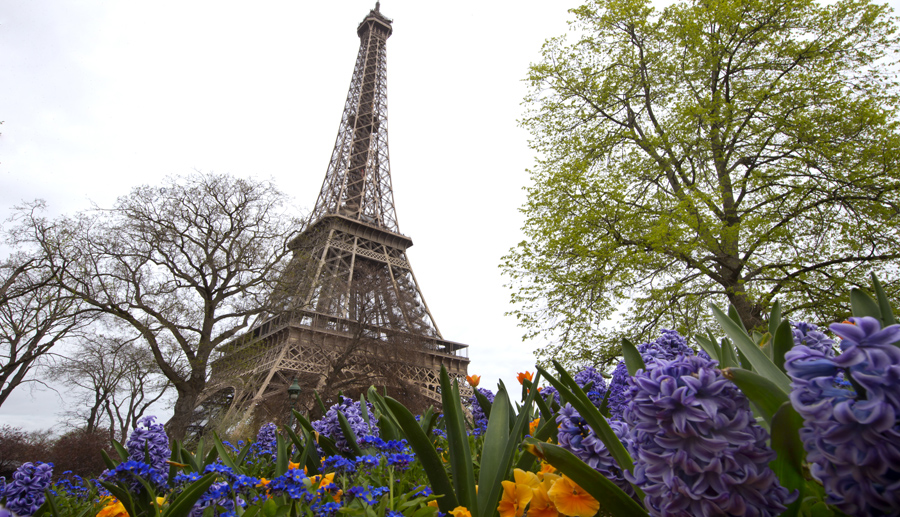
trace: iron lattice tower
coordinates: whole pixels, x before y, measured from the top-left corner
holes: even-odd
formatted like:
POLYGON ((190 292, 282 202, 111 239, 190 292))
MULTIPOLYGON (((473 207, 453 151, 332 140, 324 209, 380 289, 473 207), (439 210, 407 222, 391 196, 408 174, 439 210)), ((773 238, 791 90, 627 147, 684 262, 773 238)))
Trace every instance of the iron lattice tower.
MULTIPOLYGON (((392 21, 381 14, 377 3, 357 28, 360 46, 331 159, 309 224, 291 244, 294 258, 280 288, 272 296, 277 310, 254 326, 248 333, 222 347, 222 356, 214 362, 206 394, 233 389, 230 413, 244 410, 246 415, 267 399, 286 400, 286 389, 296 378, 305 391, 320 390, 334 384, 345 387, 364 387, 370 384, 415 386, 423 396, 439 402, 439 371, 443 365, 453 377, 463 379, 467 369, 466 345, 444 340, 421 293, 406 252, 413 242, 400 232, 392 191, 388 145, 386 61, 386 42, 392 32, 392 21)), ((462 391, 471 391, 461 382, 462 391)))

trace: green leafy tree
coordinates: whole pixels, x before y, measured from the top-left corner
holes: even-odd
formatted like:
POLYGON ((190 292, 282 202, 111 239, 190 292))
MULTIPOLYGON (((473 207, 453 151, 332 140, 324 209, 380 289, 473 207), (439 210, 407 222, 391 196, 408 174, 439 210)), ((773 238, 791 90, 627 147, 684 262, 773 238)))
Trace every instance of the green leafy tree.
POLYGON ((709 319, 708 302, 733 303, 747 328, 759 327, 776 297, 802 317, 827 322, 848 313, 847 300, 836 295, 867 283, 868 274, 875 271, 892 294, 898 294, 897 260, 900 256, 898 91, 892 67, 898 32, 889 8, 861 0, 843 0, 824 6, 809 0, 723 0, 681 2, 657 11, 645 0, 597 0, 571 11, 576 16, 569 35, 547 40, 541 61, 531 67, 524 125, 532 134, 532 147, 539 155, 524 208, 526 239, 508 253, 502 265, 514 288, 515 313, 530 336, 545 334, 555 340, 541 355, 610 361, 622 334, 641 340, 664 327, 692 333, 709 319))

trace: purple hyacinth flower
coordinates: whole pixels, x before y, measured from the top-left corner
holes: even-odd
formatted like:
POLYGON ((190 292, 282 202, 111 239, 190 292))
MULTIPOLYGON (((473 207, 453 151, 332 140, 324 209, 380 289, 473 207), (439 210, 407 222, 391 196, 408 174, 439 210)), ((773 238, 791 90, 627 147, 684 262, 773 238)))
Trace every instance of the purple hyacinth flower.
POLYGON ((37 462, 33 463, 29 462, 21 465, 12 476, 12 481, 6 484, 1 495, 6 498, 6 509, 21 517, 28 517, 35 513, 44 502, 45 498, 44 492, 51 484, 53 464, 37 462))
POLYGON ((171 456, 171 451, 168 437, 162 424, 154 424, 155 416, 147 416, 140 419, 137 426, 132 432, 126 443, 126 448, 129 454, 128 459, 135 462, 148 463, 158 474, 163 475, 168 472, 167 463, 171 456), (147 459, 149 454, 149 462, 147 459))
MULTIPOLYGON (((639 345, 637 348, 644 362, 648 367, 650 362, 662 359, 670 360, 683 355, 689 356, 695 353, 688 345, 685 338, 673 330, 663 329, 660 337, 653 341, 639 345)), ((609 387, 608 407, 611 419, 619 421, 622 417, 622 413, 628 402, 628 398, 626 394, 626 384, 629 377, 625 361, 620 361, 613 372, 609 387)), ((701 352, 701 356, 708 357, 705 352, 701 352)))
POLYGON ((656 516, 735 515, 773 516, 781 513, 794 498, 781 486, 768 464, 776 455, 767 445, 768 433, 756 423, 746 398, 735 385, 723 377, 716 362, 700 356, 683 355, 672 360, 658 359, 648 362, 646 370, 641 370, 627 380, 627 396, 630 400, 623 413, 623 419, 631 428, 632 443, 628 447, 635 461, 633 474, 626 472, 624 477, 645 491, 644 505, 650 514, 656 516))
POLYGON ((882 329, 878 320, 868 317, 850 319, 851 323, 832 324, 829 328, 842 338, 840 355, 828 357, 821 351, 798 345, 785 355, 785 366, 792 379, 791 403, 805 421, 800 431, 811 474, 824 485, 827 496, 826 502, 851 515, 900 515, 900 392, 900 348, 892 344, 900 338, 900 325, 893 325, 882 329))
MULTIPOLYGON (((339 423, 338 412, 343 413, 357 438, 367 435, 379 437, 379 428, 375 425, 368 425, 362 417, 359 401, 345 397, 341 397, 341 402, 332 406, 322 418, 311 423, 312 427, 318 432, 335 440, 336 447, 343 452, 350 452, 349 445, 344 436, 339 423)), ((367 409, 370 415, 374 413, 374 407, 367 402, 367 409)))
POLYGON ((798 346, 803 345, 813 349, 822 351, 826 357, 833 357, 835 354, 835 341, 819 330, 816 325, 804 322, 791 322, 794 346, 798 346))
POLYGON ((257 439, 251 447, 251 451, 256 455, 268 454, 273 455, 276 453, 277 445, 277 438, 276 434, 277 429, 275 424, 270 422, 262 426, 258 432, 257 439))
MULTIPOLYGON (((624 471, 612 457, 602 440, 598 437, 574 408, 568 402, 560 411, 557 420, 559 425, 558 434, 558 442, 561 447, 570 451, 591 467, 613 482, 629 495, 634 495, 634 488, 624 477, 624 471)), ((609 423, 616 435, 627 447, 630 443, 629 428, 621 421, 610 421, 609 423)))
MULTIPOLYGON (((488 421, 487 417, 475 395, 473 394, 469 399, 469 403, 474 423, 474 430, 479 430, 483 433, 486 428, 488 421)), ((495 395, 491 390, 484 388, 474 388, 481 394, 491 403, 493 403, 495 395)))

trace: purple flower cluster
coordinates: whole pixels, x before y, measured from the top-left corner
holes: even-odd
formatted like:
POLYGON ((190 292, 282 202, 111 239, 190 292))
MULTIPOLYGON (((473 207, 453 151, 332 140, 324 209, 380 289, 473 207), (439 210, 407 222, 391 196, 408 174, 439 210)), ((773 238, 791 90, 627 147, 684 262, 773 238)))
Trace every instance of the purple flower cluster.
MULTIPOLYGON (((473 394, 469 399, 472 414, 474 423, 474 433, 476 436, 483 433, 487 427, 488 419, 475 395, 473 394)), ((484 388, 475 388, 491 403, 493 403, 495 395, 491 390, 484 388)))
POLYGON ((253 454, 258 456, 264 454, 275 455, 277 447, 277 438, 276 434, 277 430, 275 423, 269 423, 265 424, 259 429, 256 441, 251 446, 251 450, 253 454))
MULTIPOLYGON (((55 483, 55 489, 70 497, 81 499, 87 499, 90 494, 90 490, 82 477, 75 474, 71 471, 65 471, 55 483)), ((2 494, 2 488, 0 488, 0 494, 2 494)))
POLYGON ((100 478, 107 481, 121 481, 127 483, 136 493, 144 489, 138 479, 139 478, 149 482, 157 487, 161 488, 167 486, 167 480, 163 470, 154 468, 150 465, 142 461, 127 460, 118 464, 114 469, 104 471, 100 478))
POLYGON ((225 482, 217 482, 212 484, 202 496, 196 501, 188 515, 191 517, 202 517, 208 508, 213 509, 213 514, 219 516, 227 517, 236 515, 236 504, 242 507, 246 505, 245 501, 239 496, 235 496, 229 483, 225 482))
POLYGON ((350 488, 347 492, 348 495, 354 499, 362 501, 367 505, 372 506, 376 505, 384 495, 389 493, 390 489, 387 487, 374 487, 370 485, 366 487, 357 486, 350 488))
POLYGON ((900 392, 900 348, 894 345, 900 338, 900 325, 892 325, 883 329, 874 317, 850 318, 850 323, 834 324, 829 328, 841 338, 841 355, 829 356, 823 350, 802 345, 796 346, 785 355, 785 366, 792 379, 791 403, 804 420, 804 426, 800 432, 812 475, 822 482, 828 495, 826 502, 851 515, 900 515, 900 392))
POLYGON ((132 432, 126 443, 126 448, 128 452, 128 459, 136 462, 149 463, 150 467, 161 475, 165 475, 168 471, 166 462, 170 459, 171 453, 168 437, 162 424, 154 424, 155 416, 147 416, 140 419, 137 426, 132 432))
MULTIPOLYGON (((560 446, 568 450, 590 466, 615 483, 624 491, 630 495, 634 495, 633 486, 624 478, 623 471, 612 457, 604 444, 572 406, 568 403, 560 411, 557 420, 559 425, 558 436, 558 442, 560 446)), ((627 448, 631 441, 628 435, 629 429, 625 424, 619 421, 609 421, 610 425, 618 438, 627 448)))
MULTIPOLYGON (((311 423, 312 427, 318 432, 335 440, 337 448, 343 452, 351 452, 340 427, 338 412, 343 413, 357 438, 368 435, 375 437, 379 436, 379 430, 377 426, 367 424, 361 413, 359 401, 341 396, 341 403, 331 406, 324 417, 311 423)), ((374 411, 374 407, 368 402, 367 409, 370 416, 374 411)))
MULTIPOLYGON (((650 367, 650 362, 662 359, 671 360, 681 356, 691 356, 695 353, 687 344, 686 339, 674 330, 663 329, 660 337, 651 342, 638 345, 637 348, 646 366, 650 367)), ((614 371, 609 386, 610 391, 607 404, 609 410, 610 418, 614 420, 621 420, 623 412, 629 400, 626 394, 626 385, 629 377, 627 367, 624 361, 620 361, 614 371)), ((700 352, 702 357, 709 358, 705 352, 700 352)))
POLYGON ((640 486, 645 491, 644 506, 654 516, 734 515, 761 516, 779 515, 794 498, 780 484, 768 464, 776 454, 766 446, 767 432, 756 423, 746 398, 735 385, 723 377, 715 361, 695 355, 683 355, 671 360, 657 358, 646 363, 647 368, 628 379, 626 395, 630 401, 623 413, 623 419, 630 426, 633 439, 629 449, 635 461, 634 473, 625 473, 626 479, 640 486))
POLYGON ((817 350, 823 353, 828 358, 835 356, 835 341, 820 331, 816 325, 804 322, 791 322, 794 346, 804 345, 811 349, 817 350))
POLYGON ((309 503, 313 497, 306 488, 305 482, 307 478, 301 469, 289 469, 286 473, 271 480, 266 487, 271 495, 285 495, 291 499, 302 499, 309 503))
POLYGON ((34 514, 44 502, 44 491, 51 485, 52 470, 53 464, 37 462, 33 463, 29 462, 21 465, 14 473, 11 481, 4 486, 0 496, 6 498, 6 509, 22 517, 26 517, 34 514))
MULTIPOLYGON (((607 389, 606 382, 601 373, 592 366, 586 366, 573 376, 573 379, 580 388, 585 389, 590 383, 590 388, 586 390, 586 394, 593 404, 599 409, 601 405, 607 389)), ((558 405, 560 402, 559 393, 553 386, 542 388, 541 395, 548 404, 552 398, 558 405)))
POLYGON ((586 394, 595 406, 599 409, 607 389, 606 382, 601 373, 592 366, 587 366, 573 376, 573 379, 578 386, 584 389, 590 384, 590 388, 586 390, 586 394))

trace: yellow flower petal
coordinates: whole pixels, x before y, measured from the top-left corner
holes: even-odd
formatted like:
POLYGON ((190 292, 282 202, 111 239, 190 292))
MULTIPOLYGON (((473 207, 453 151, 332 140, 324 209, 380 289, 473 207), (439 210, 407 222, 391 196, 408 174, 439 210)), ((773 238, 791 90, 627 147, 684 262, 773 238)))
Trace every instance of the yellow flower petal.
POLYGON ((535 419, 529 423, 529 434, 534 435, 540 423, 540 418, 535 419))
POLYGON ((449 512, 453 517, 472 517, 471 513, 465 506, 459 506, 449 512))
POLYGON ((531 472, 527 472, 521 469, 516 468, 514 471, 514 479, 516 484, 524 484, 528 486, 533 489, 538 487, 540 481, 537 477, 535 473, 531 472))
POLYGON ((559 477, 553 474, 548 473, 538 488, 534 489, 533 496, 527 513, 527 517, 558 517, 558 512, 555 506, 549 496, 548 491, 559 477))
POLYGON ((498 505, 498 511, 501 517, 522 517, 526 507, 531 500, 533 495, 533 490, 529 485, 516 483, 511 481, 504 480, 502 483, 503 491, 500 503, 498 505))
POLYGON ((598 511, 600 507, 600 503, 567 476, 564 475, 555 482, 548 492, 549 497, 555 506, 558 512, 571 517, 593 517, 598 511))
POLYGON ((106 497, 107 502, 105 507, 98 512, 97 517, 129 517, 122 503, 116 499, 111 497, 106 497))

